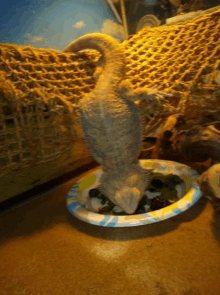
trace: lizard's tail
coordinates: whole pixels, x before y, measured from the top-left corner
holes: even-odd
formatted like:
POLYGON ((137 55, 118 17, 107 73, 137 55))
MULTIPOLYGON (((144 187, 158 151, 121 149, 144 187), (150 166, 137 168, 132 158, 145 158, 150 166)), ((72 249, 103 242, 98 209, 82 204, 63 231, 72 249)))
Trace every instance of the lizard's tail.
POLYGON ((104 61, 104 69, 99 77, 97 84, 97 89, 100 89, 104 87, 110 87, 119 84, 123 77, 125 73, 125 55, 122 47, 119 42, 115 39, 105 34, 97 33, 87 34, 77 39, 69 44, 62 52, 76 52, 87 49, 94 49, 98 51, 102 54, 104 61))

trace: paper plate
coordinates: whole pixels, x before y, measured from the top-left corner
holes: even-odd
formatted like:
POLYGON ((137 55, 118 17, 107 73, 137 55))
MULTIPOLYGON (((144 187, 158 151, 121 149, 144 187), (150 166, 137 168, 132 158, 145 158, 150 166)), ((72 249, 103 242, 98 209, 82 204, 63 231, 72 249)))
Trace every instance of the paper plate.
POLYGON ((74 185, 70 189, 67 196, 67 207, 70 213, 79 219, 88 223, 100 226, 109 227, 125 227, 138 226, 158 222, 170 218, 183 212, 190 208, 192 206, 201 198, 202 194, 197 183, 197 177, 200 175, 194 170, 188 166, 177 162, 162 160, 139 160, 139 164, 145 169, 155 172, 164 172, 173 173, 183 179, 186 184, 186 194, 183 196, 176 202, 162 209, 146 213, 140 214, 121 216, 99 214, 91 212, 87 210, 77 202, 77 194, 88 195, 89 190, 98 186, 100 182, 100 177, 102 173, 101 167, 89 172, 74 185))

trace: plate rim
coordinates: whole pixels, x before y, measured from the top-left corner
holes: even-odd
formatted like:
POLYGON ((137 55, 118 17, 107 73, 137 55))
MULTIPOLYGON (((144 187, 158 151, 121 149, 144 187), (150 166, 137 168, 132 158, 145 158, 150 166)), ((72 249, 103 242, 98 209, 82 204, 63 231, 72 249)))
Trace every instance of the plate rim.
POLYGON ((150 212, 146 213, 131 215, 121 216, 111 215, 107 215, 96 213, 89 211, 80 205, 77 200, 78 183, 82 181, 86 177, 90 174, 95 174, 102 169, 102 167, 98 167, 94 169, 90 170, 75 183, 69 190, 67 195, 66 202, 67 208, 70 213, 77 218, 85 222, 95 225, 103 227, 128 227, 139 226, 153 223, 162 221, 180 214, 184 212, 195 204, 202 196, 199 186, 196 180, 199 175, 199 173, 195 170, 189 166, 179 162, 167 160, 153 159, 139 159, 139 164, 146 162, 150 162, 168 165, 180 166, 181 165, 191 171, 190 175, 197 178, 194 180, 190 189, 181 199, 174 203, 164 208, 150 212), (183 203, 180 207, 177 206, 183 203))

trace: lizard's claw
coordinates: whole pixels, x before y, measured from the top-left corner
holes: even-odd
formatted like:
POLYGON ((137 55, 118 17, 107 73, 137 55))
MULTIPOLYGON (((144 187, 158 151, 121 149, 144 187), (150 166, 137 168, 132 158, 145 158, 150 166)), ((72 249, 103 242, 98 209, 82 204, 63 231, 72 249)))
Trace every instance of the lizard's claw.
POLYGON ((148 95, 152 97, 152 99, 156 99, 161 100, 161 103, 164 99, 164 102, 166 98, 172 97, 172 94, 164 93, 166 92, 158 91, 153 89, 149 89, 148 94, 148 95))
POLYGON ((155 109, 159 109, 167 104, 167 98, 173 97, 172 96, 172 95, 167 93, 161 92, 163 91, 158 91, 153 89, 149 89, 148 91, 147 100, 151 102, 153 108, 154 107, 155 109))
POLYGON ((156 94, 161 95, 165 97, 172 97, 172 94, 167 93, 160 91, 156 91, 155 90, 156 94))

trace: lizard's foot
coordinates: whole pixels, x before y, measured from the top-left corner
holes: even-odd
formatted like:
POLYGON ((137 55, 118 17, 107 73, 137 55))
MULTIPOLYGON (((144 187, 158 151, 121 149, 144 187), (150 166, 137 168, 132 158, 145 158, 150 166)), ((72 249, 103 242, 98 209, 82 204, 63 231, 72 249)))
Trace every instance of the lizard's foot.
POLYGON ((119 85, 119 89, 118 90, 119 96, 125 99, 137 103, 135 104, 140 104, 142 101, 144 104, 145 115, 146 117, 148 113, 148 117, 150 121, 151 120, 153 114, 153 116, 157 116, 163 114, 165 115, 170 114, 170 115, 176 112, 176 108, 172 105, 170 98, 174 95, 167 93, 155 89, 144 87, 134 89, 133 85, 128 81, 127 80, 123 80, 119 85))
POLYGON ((159 106, 160 105, 164 104, 166 101, 166 99, 171 97, 174 95, 167 93, 155 89, 144 87, 142 87, 134 89, 134 88, 130 81, 124 80, 120 83, 118 91, 120 95, 129 100, 134 101, 141 100, 145 100, 150 103, 157 102, 159 106))
POLYGON ((172 95, 161 91, 155 90, 157 89, 153 89, 149 88, 151 89, 147 89, 147 93, 146 93, 145 97, 143 97, 146 101, 151 103, 155 105, 155 107, 158 107, 162 106, 167 103, 167 99, 171 97, 172 97, 172 95))
POLYGON ((158 89, 153 89, 149 88, 147 90, 147 96, 152 97, 152 99, 158 99, 162 101, 164 100, 165 102, 166 98, 169 98, 173 96, 172 94, 167 93, 160 91, 156 90, 158 89))

